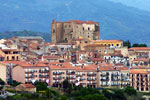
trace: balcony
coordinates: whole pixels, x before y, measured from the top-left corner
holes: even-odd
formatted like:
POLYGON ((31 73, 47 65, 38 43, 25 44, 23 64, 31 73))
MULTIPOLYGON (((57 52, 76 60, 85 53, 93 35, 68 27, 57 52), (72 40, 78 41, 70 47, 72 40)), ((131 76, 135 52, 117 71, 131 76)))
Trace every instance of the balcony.
POLYGON ((34 78, 36 76, 33 75, 29 75, 31 76, 25 76, 25 78, 34 78))
POLYGON ((48 70, 39 70, 39 73, 48 73, 50 71, 48 70))
POLYGON ((87 73, 87 76, 95 76, 97 74, 95 73, 87 73))
POLYGON ((80 77, 85 76, 85 74, 76 74, 76 77, 80 77))
POLYGON ((77 77, 73 76, 71 77, 66 77, 66 79, 71 80, 75 79, 77 77))
POLYGON ((109 76, 109 73, 102 73, 101 76, 104 77, 109 76))
POLYGON ((120 81, 120 79, 111 78, 111 81, 120 81))
POLYGON ((61 80, 63 78, 61 77, 53 77, 53 80, 61 80))
POLYGON ((73 72, 66 72, 67 75, 74 75, 75 73, 75 71, 71 71, 73 72))
POLYGON ((81 79, 77 79, 76 82, 83 81, 86 79, 84 78, 79 78, 81 79))
POLYGON ((36 72, 34 71, 25 71, 26 74, 30 74, 36 72))
POLYGON ((53 72, 53 75, 59 75, 63 74, 63 72, 53 72))
POLYGON ((114 77, 116 77, 121 76, 117 73, 115 74, 110 74, 114 77))
POLYGON ((127 79, 121 79, 121 81, 125 82, 129 82, 129 80, 127 79))
POLYGON ((109 81, 109 79, 101 79, 101 81, 109 81))
POLYGON ((87 85, 96 85, 96 82, 91 82, 93 83, 87 83, 87 85))
POLYGON ((39 78, 49 78, 49 75, 39 75, 39 78))
POLYGON ((95 79, 93 78, 87 78, 88 81, 96 81, 96 77, 95 79))

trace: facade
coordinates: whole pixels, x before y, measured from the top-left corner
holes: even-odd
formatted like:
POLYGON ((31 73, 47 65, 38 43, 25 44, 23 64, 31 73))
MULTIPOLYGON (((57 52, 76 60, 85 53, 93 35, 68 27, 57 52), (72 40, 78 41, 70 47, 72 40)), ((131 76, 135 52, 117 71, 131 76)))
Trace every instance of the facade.
POLYGON ((17 66, 13 68, 13 80, 15 80, 19 82, 24 83, 30 84, 36 82, 34 81, 47 82, 45 83, 49 84, 49 69, 48 65, 42 63, 30 64, 26 62, 20 62, 17 66))
POLYGON ((35 93, 36 91, 36 87, 34 85, 30 84, 21 84, 15 87, 16 92, 17 91, 24 92, 28 92, 35 93))
POLYGON ((137 90, 141 92, 149 92, 150 91, 150 87, 149 86, 150 82, 149 77, 150 79, 150 73, 147 71, 137 71, 131 70, 130 73, 130 77, 131 83, 130 81, 130 86, 137 90))
POLYGON ((51 42, 54 43, 67 42, 71 42, 71 40, 76 39, 82 37, 86 38, 87 39, 89 38, 93 40, 97 40, 100 39, 100 31, 99 24, 98 22, 88 21, 82 22, 84 21, 76 20, 72 20, 65 22, 59 22, 55 20, 53 20, 51 24, 51 42))
POLYGON ((118 48, 123 47, 123 41, 121 40, 96 40, 92 42, 95 44, 99 44, 109 46, 111 48, 118 48))
POLYGON ((108 67, 99 67, 98 78, 98 85, 99 87, 114 88, 112 87, 122 88, 128 86, 129 86, 129 72, 127 67, 120 67, 116 68, 118 67, 115 68, 111 66, 106 66, 108 67))
POLYGON ((4 57, 2 61, 4 60, 5 61, 19 61, 21 58, 20 52, 18 50, 14 49, 0 49, 0 54, 4 57))

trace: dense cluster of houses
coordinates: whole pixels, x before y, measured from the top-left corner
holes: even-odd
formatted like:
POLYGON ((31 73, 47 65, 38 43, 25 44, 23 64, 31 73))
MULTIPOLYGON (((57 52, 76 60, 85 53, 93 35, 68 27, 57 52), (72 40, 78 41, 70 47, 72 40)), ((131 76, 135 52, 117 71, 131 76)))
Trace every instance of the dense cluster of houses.
POLYGON ((87 87, 100 88, 98 87, 114 88, 112 87, 122 88, 128 86, 134 87, 137 91, 150 91, 150 56, 149 58, 150 52, 150 47, 140 47, 128 48, 123 46, 123 40, 97 40, 85 39, 81 37, 77 39, 73 39, 70 43, 46 43, 43 38, 39 37, 15 37, 8 39, 0 39, 0 78, 9 84, 13 79, 24 84, 31 84, 37 81, 46 83, 50 86, 57 87, 62 87, 63 82, 66 78, 73 85, 87 87))

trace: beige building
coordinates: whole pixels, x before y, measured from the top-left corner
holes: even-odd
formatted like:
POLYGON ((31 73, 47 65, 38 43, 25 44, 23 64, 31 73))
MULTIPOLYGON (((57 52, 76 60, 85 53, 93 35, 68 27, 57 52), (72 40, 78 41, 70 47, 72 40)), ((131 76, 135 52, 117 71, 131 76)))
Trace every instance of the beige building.
POLYGON ((36 87, 34 85, 30 84, 21 84, 15 87, 16 92, 17 91, 24 92, 28 92, 35 93, 36 91, 36 87))
POLYGON ((53 20, 51 24, 51 42, 54 43, 67 42, 71 42, 72 39, 76 39, 82 37, 83 37, 87 39, 89 38, 93 40, 99 40, 100 38, 100 31, 99 24, 100 23, 91 21, 87 21, 83 22, 85 21, 76 20, 72 20, 65 22, 59 22, 55 20, 53 20))
POLYGON ((3 81, 7 82, 7 75, 6 77, 7 68, 5 63, 0 63, 0 77, 3 81))
POLYGON ((139 71, 131 70, 130 73, 130 78, 131 82, 130 80, 130 86, 137 90, 141 92, 149 92, 150 90, 149 83, 150 85, 149 76, 150 78, 150 73, 147 71, 139 71))

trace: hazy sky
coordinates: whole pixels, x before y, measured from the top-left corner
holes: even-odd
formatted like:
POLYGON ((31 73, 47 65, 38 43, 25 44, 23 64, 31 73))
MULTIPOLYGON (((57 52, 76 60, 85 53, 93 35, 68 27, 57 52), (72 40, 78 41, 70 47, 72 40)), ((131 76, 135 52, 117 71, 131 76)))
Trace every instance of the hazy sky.
POLYGON ((144 10, 150 11, 150 0, 111 0, 109 1, 119 2, 125 4, 125 5, 134 7, 144 10))

